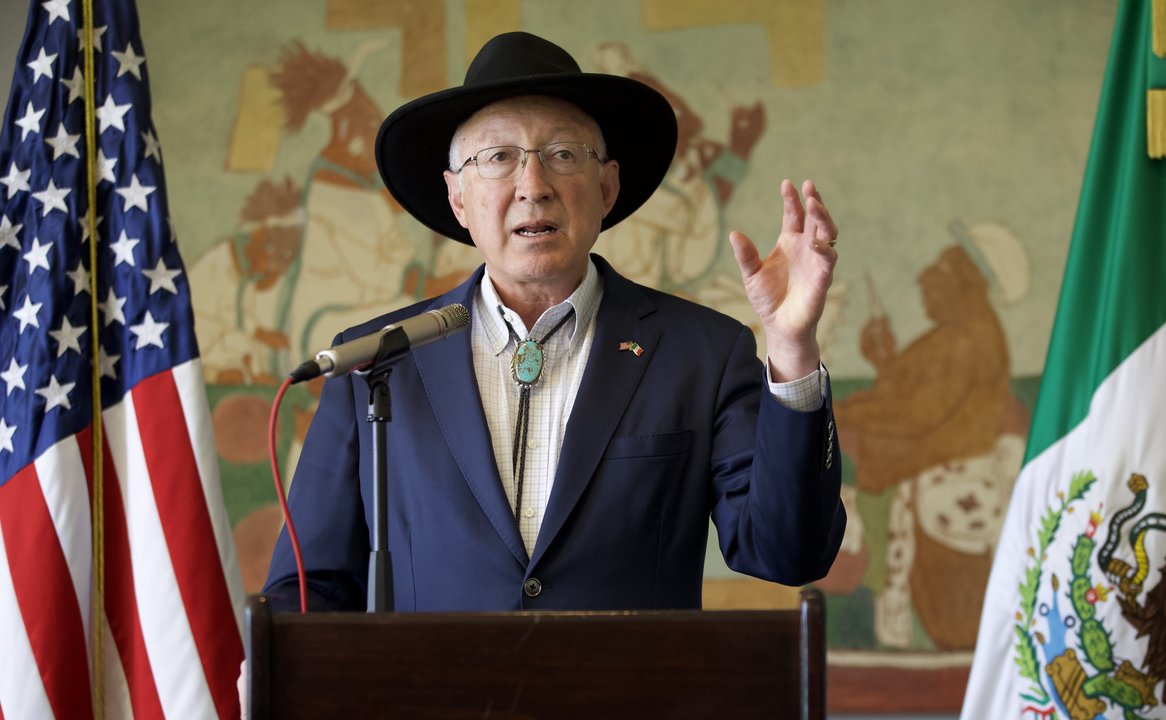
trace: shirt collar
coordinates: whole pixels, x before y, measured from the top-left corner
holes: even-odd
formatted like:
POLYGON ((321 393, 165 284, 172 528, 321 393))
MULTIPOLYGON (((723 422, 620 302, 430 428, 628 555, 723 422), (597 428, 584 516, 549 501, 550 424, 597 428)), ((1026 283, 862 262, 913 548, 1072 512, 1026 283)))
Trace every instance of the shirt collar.
POLYGON ((597 269, 589 257, 587 269, 583 280, 573 293, 562 302, 547 309, 536 322, 534 328, 527 329, 519 315, 502 303, 490 278, 488 269, 484 269, 482 279, 475 296, 475 311, 477 316, 474 320, 482 325, 494 355, 500 354, 510 342, 510 334, 506 322, 510 323, 520 337, 527 337, 532 334, 538 335, 537 331, 547 332, 572 309, 574 309, 574 322, 569 321, 559 332, 567 336, 569 341, 574 341, 578 329, 587 327, 594 317, 602 294, 602 286, 597 269), (497 312, 501 306, 503 313, 497 312))

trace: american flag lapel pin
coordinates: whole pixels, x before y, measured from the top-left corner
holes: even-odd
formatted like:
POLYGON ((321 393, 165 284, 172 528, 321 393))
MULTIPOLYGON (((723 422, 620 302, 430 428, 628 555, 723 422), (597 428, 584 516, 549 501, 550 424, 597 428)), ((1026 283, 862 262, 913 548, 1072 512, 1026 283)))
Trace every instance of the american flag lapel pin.
POLYGON ((624 351, 630 351, 638 357, 644 353, 645 349, 635 341, 631 341, 625 341, 620 343, 619 350, 624 351))

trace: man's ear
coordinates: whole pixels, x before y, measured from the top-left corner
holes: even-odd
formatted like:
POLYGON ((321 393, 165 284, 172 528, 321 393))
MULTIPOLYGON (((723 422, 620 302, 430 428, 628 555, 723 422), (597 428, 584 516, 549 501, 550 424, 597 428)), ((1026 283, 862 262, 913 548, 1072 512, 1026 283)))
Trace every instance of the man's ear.
POLYGON ((603 167, 603 173, 600 180, 604 209, 604 218, 609 213, 617 199, 620 186, 619 179, 619 165, 617 161, 613 160, 608 160, 603 167))
POLYGON ((455 173, 449 170, 447 170, 442 174, 447 186, 447 197, 452 211, 461 226, 469 229, 466 223, 463 198, 462 179, 459 173, 455 173))

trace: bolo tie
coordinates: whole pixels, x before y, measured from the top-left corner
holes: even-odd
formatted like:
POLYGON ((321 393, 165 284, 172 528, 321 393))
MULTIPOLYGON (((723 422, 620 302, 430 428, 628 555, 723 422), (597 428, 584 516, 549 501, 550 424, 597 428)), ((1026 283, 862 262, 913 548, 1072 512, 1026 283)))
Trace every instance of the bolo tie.
POLYGON ((524 475, 529 419, 529 409, 531 390, 541 380, 546 364, 546 355, 544 345, 574 314, 573 307, 540 341, 531 337, 521 340, 507 319, 502 307, 497 307, 509 332, 510 337, 517 345, 511 360, 511 376, 520 389, 518 410, 516 419, 512 457, 512 469, 516 482, 514 513, 519 521, 522 504, 524 475))

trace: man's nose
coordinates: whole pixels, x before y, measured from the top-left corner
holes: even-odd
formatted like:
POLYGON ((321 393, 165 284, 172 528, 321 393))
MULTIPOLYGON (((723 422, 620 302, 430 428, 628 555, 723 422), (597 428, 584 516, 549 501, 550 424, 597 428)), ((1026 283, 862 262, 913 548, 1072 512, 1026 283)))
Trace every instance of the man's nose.
POLYGON ((527 201, 536 202, 548 199, 553 193, 553 188, 549 180, 550 171, 543 165, 540 154, 535 150, 527 150, 524 155, 517 174, 515 192, 518 199, 527 201))

